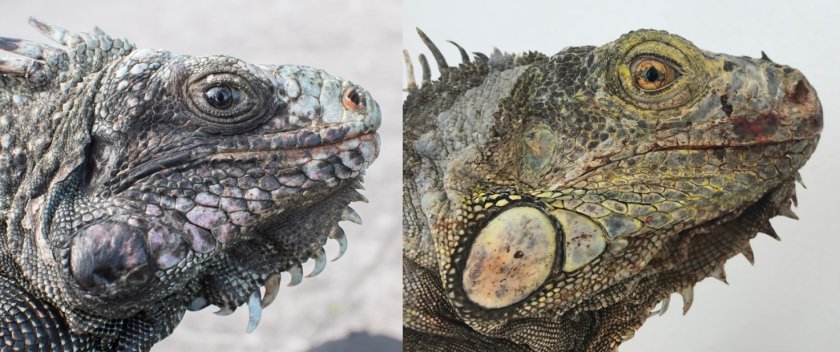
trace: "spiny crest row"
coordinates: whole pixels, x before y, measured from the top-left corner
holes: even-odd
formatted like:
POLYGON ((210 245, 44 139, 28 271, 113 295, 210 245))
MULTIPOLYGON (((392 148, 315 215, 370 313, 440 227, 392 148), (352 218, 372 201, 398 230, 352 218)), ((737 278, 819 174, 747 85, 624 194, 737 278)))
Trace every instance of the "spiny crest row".
POLYGON ((65 69, 71 64, 76 64, 83 68, 100 65, 111 57, 127 53, 134 49, 134 45, 124 39, 116 39, 112 38, 99 28, 95 27, 92 33, 75 33, 56 26, 49 25, 34 18, 30 18, 28 22, 42 34, 65 48, 57 48, 44 44, 20 39, 0 37, 0 50, 21 56, 22 57, 0 57, 0 75, 22 78, 28 81, 41 85, 54 78, 57 70, 65 69))

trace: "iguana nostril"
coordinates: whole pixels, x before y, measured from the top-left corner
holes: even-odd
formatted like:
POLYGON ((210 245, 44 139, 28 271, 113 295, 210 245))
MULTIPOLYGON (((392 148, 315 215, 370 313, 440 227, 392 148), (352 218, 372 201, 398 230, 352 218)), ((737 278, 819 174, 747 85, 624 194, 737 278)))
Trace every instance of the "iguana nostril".
POLYGON ((810 94, 810 90, 807 84, 804 79, 800 79, 795 86, 793 91, 792 100, 797 103, 800 104, 807 102, 808 98, 810 94))
POLYGON ((806 135, 816 134, 821 132, 823 125, 823 120, 821 104, 809 82, 797 71, 795 71, 795 77, 789 81, 788 85, 785 91, 786 105, 788 109, 794 109, 799 117, 797 134, 806 135))
POLYGON ((362 92, 361 92, 355 87, 351 87, 346 89, 342 96, 342 103, 344 107, 351 111, 354 111, 364 109, 366 105, 365 99, 362 92))
POLYGON ((81 231, 74 239, 72 244, 70 261, 72 274, 77 283, 85 290, 98 294, 110 297, 125 296, 135 293, 143 288, 152 276, 152 272, 142 235, 139 230, 121 223, 106 222, 93 225, 81 231))

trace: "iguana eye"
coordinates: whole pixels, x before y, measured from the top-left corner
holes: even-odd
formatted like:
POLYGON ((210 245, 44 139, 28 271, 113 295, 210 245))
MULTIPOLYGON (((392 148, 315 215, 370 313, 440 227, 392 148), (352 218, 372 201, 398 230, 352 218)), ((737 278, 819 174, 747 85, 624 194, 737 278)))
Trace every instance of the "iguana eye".
POLYGON ((664 35, 653 37, 640 32, 626 35, 603 49, 608 59, 606 78, 608 90, 626 103, 635 107, 652 113, 651 117, 667 116, 673 113, 676 108, 683 106, 699 98, 707 87, 708 73, 704 63, 703 54, 690 43, 679 37, 664 35))
POLYGON ((653 92, 663 89, 671 85, 680 75, 678 70, 669 63, 654 57, 643 57, 636 58, 630 65, 630 69, 633 75, 636 86, 644 91, 653 92))
POLYGON ((242 101, 242 95, 240 90, 224 85, 209 88, 204 93, 204 97, 208 104, 215 108, 224 110, 242 101))
POLYGON ((258 108, 264 97, 259 93, 259 87, 254 87, 255 79, 251 77, 244 77, 236 73, 218 72, 201 76, 194 80, 187 88, 191 97, 192 102, 198 111, 208 120, 219 123, 230 124, 248 120, 253 117, 251 112, 259 112, 258 108))
POLYGON ((195 72, 186 72, 187 79, 181 86, 183 95, 195 122, 205 126, 202 130, 209 133, 232 134, 255 128, 277 110, 271 110, 278 105, 270 105, 273 88, 264 77, 253 74, 259 70, 243 70, 234 65, 204 67, 199 65, 195 72))

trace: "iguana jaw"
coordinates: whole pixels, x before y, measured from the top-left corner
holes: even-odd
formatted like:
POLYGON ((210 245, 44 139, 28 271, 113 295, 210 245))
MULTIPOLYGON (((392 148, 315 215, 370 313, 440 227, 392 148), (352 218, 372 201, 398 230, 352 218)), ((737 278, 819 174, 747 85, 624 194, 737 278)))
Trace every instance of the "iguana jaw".
POLYGON ((338 222, 347 221, 361 224, 360 218, 348 204, 354 201, 367 201, 357 190, 361 180, 356 180, 312 205, 284 213, 280 217, 257 228, 255 238, 243 241, 228 250, 223 260, 210 263, 211 270, 205 271, 193 281, 201 286, 195 293, 186 309, 199 310, 211 304, 219 308, 216 314, 227 315, 236 310, 238 306, 248 303, 251 318, 247 331, 252 331, 258 323, 262 308, 267 307, 277 296, 281 283, 281 273, 286 272, 289 276, 288 286, 297 286, 303 279, 317 276, 326 266, 326 254, 323 247, 328 239, 337 240, 340 249, 333 261, 338 260, 347 248, 347 240, 338 222), (315 261, 313 271, 305 275, 301 265, 308 260, 315 261), (259 292, 262 286, 265 293, 259 292))

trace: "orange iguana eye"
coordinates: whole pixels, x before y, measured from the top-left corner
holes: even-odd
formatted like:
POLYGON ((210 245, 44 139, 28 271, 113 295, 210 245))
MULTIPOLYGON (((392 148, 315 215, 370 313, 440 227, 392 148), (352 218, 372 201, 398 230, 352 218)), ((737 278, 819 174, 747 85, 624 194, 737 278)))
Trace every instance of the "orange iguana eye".
POLYGON ((640 57, 632 62, 630 65, 631 72, 633 72, 634 81, 637 87, 645 91, 654 92, 664 88, 673 83, 680 74, 671 64, 656 58, 650 57, 640 57))

